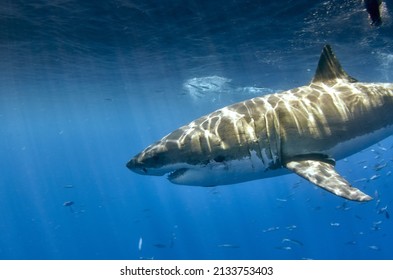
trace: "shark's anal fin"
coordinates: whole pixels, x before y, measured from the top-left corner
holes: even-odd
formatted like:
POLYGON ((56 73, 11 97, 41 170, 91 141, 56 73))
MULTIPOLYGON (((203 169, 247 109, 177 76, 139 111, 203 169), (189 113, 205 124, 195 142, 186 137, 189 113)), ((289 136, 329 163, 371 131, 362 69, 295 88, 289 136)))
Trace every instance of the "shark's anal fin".
POLYGON ((288 169, 294 172, 298 175, 306 179, 316 185, 338 196, 343 197, 350 200, 359 201, 368 201, 372 199, 372 198, 358 189, 353 187, 342 177, 335 170, 333 165, 327 162, 311 159, 302 159, 296 160, 288 161, 285 165, 288 169))

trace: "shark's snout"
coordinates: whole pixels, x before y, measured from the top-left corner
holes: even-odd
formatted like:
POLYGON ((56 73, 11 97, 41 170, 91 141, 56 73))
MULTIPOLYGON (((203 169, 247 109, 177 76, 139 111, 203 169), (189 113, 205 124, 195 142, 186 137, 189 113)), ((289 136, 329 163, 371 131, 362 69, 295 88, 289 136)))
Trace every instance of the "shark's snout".
POLYGON ((147 174, 147 170, 143 163, 139 161, 137 156, 128 161, 126 165, 127 167, 127 168, 136 173, 144 175, 147 174))
POLYGON ((161 176, 173 171, 170 167, 167 166, 165 161, 161 163, 163 157, 160 153, 156 153, 154 149, 148 149, 145 150, 138 154, 128 161, 126 165, 128 169, 134 172, 142 175, 146 175, 161 176))

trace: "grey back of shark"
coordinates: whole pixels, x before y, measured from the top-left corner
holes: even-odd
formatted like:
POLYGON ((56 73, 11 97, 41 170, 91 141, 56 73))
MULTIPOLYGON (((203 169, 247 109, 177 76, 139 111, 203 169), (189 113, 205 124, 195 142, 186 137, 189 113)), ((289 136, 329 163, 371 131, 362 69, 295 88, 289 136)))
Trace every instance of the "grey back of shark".
POLYGON ((389 136, 393 130, 393 84, 373 83, 360 83, 345 72, 330 48, 327 44, 323 49, 314 78, 310 84, 279 93, 258 97, 225 107, 193 121, 189 124, 181 127, 145 149, 127 163, 127 167, 138 174, 162 176, 167 173, 170 181, 177 184, 201 186, 211 186, 231 184, 282 175, 291 171, 333 194, 355 201, 369 201, 371 197, 351 186, 349 182, 339 175, 334 168, 335 161, 360 151, 389 136))

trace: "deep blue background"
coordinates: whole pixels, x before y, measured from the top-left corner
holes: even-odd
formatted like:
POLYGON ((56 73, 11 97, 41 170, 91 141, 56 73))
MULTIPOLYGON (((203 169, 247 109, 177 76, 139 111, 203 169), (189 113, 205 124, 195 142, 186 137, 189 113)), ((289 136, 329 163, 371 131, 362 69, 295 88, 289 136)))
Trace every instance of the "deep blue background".
POLYGON ((144 177, 126 170, 125 164, 134 154, 171 131, 199 116, 236 101, 307 84, 311 80, 323 45, 330 43, 347 72, 364 82, 388 82, 393 80, 393 51, 392 2, 386 0, 383 9, 383 25, 378 28, 371 26, 361 1, 288 1, 202 1, 60 0, 43 1, 2 0, 0 11, 0 259, 303 259, 393 259, 393 218, 389 218, 393 199, 392 137, 338 163, 336 168, 352 183, 375 198, 365 204, 349 202, 318 189, 295 175, 291 175, 230 186, 207 188, 172 185, 163 177, 144 177), (74 201, 72 206, 63 206, 66 201, 74 201))

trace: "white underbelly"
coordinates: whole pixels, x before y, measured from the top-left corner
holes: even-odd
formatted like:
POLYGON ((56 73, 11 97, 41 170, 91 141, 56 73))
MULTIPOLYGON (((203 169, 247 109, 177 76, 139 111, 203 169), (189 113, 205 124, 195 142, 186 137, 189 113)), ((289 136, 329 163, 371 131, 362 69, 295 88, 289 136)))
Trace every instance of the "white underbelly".
POLYGON ((254 154, 250 157, 246 157, 239 159, 221 162, 212 162, 206 165, 200 166, 196 166, 184 170, 184 172, 180 175, 170 179, 171 182, 184 185, 207 186, 211 186, 233 184, 253 180, 277 176, 283 175, 289 172, 285 169, 281 168, 275 169, 269 169, 260 158, 259 158, 254 154))

